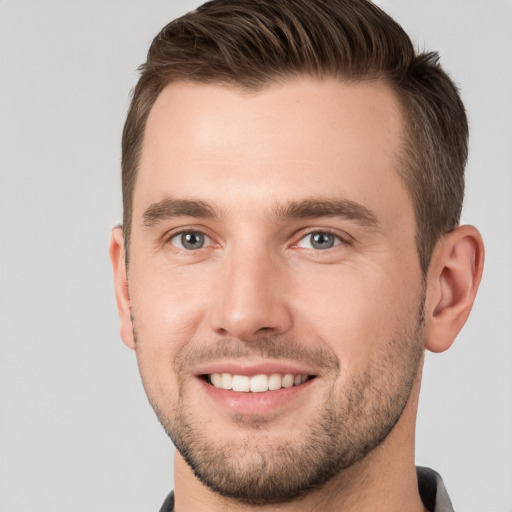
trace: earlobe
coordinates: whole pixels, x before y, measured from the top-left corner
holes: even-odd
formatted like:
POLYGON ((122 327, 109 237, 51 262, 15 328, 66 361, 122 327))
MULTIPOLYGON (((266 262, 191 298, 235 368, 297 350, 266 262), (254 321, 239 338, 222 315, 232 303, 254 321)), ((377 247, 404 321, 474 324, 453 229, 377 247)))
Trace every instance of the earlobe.
POLYGON ((477 229, 472 226, 461 226, 444 236, 438 243, 434 251, 427 279, 426 319, 426 348, 433 352, 442 352, 450 347, 465 323, 471 310, 482 275, 484 256, 484 248, 481 236, 477 229))
POLYGON ((112 229, 110 240, 109 253, 113 268, 114 278, 114 285, 120 323, 120 332, 123 342, 130 348, 134 349, 135 347, 131 315, 130 300, 124 250, 124 240, 122 228, 119 225, 112 229))

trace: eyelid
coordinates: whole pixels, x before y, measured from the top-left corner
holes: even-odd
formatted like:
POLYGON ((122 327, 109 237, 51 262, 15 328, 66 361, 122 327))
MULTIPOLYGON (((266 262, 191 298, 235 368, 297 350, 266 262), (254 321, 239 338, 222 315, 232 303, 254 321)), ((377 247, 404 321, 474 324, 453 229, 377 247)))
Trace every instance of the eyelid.
POLYGON ((194 252, 202 249, 206 249, 214 246, 219 245, 211 234, 209 234, 207 229, 203 227, 185 226, 181 226, 178 228, 172 229, 165 234, 163 238, 163 245, 171 245, 175 250, 182 251, 189 253, 194 253, 194 252), (171 242, 173 239, 187 233, 196 233, 200 234, 204 236, 207 243, 202 247, 198 249, 188 249, 179 246, 171 242))
MULTIPOLYGON (((351 245, 353 241, 352 237, 346 233, 340 233, 339 231, 328 228, 309 228, 305 230, 301 230, 294 238, 296 240, 292 245, 292 247, 298 247, 303 248, 298 244, 306 238, 318 233, 326 234, 334 236, 339 242, 332 247, 328 249, 322 249, 325 251, 332 249, 341 245, 351 245)), ((311 248, 313 250, 318 251, 322 250, 311 248)), ((309 247, 304 249, 310 249, 309 247)))

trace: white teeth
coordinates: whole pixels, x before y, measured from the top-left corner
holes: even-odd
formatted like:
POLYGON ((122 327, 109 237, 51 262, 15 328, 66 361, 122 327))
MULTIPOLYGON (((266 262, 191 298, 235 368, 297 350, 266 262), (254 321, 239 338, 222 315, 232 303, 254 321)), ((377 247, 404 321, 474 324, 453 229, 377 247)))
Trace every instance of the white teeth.
POLYGON ((261 374, 263 375, 258 375, 251 377, 250 382, 250 390, 253 392, 263 392, 268 391, 269 387, 269 379, 267 375, 261 374))
POLYGON ((282 386, 285 388, 289 388, 293 386, 294 382, 294 376, 290 374, 287 374, 283 377, 282 382, 282 386))
POLYGON ((238 375, 234 375, 232 381, 232 387, 233 391, 244 392, 249 392, 250 390, 250 378, 247 376, 238 375))
POLYGON ((300 374, 296 375, 288 374, 283 375, 277 373, 269 375, 261 374, 250 377, 243 375, 234 375, 227 373, 214 373, 209 376, 209 380, 213 386, 220 389, 231 390, 238 392, 249 392, 259 393, 269 391, 278 390, 282 388, 288 388, 302 384, 308 379, 308 375, 300 374))
POLYGON ((216 373, 210 376, 211 382, 216 388, 221 388, 222 386, 222 378, 220 374, 216 373))
POLYGON ((282 378, 280 374, 271 374, 269 378, 269 384, 268 389, 271 390, 276 390, 281 389, 282 385, 282 378))
POLYGON ((232 389, 232 383, 233 379, 232 375, 227 373, 223 373, 222 375, 221 373, 221 388, 224 389, 228 390, 232 389))

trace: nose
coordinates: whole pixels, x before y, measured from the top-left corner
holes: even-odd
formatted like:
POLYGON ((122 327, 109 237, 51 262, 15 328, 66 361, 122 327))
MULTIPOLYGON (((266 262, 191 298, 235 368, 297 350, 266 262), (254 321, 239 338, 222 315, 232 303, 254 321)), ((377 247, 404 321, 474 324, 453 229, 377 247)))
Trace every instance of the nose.
POLYGON ((223 271, 219 275, 217 303, 214 308, 213 327, 218 335, 233 337, 243 341, 250 342, 262 337, 273 336, 284 333, 292 327, 292 315, 290 310, 286 282, 286 273, 277 258, 263 251, 234 251, 223 263, 223 271))

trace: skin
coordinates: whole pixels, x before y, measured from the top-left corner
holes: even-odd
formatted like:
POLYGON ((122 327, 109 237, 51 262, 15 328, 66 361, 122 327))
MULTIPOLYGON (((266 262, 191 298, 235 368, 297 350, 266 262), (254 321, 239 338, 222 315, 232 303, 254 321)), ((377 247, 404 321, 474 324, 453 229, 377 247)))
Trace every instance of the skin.
POLYGON ((367 415, 350 424, 350 431, 358 432, 374 413, 372 407, 393 408, 380 402, 376 387, 404 400, 405 408, 395 411, 397 423, 382 443, 366 452, 319 489, 303 494, 296 501, 264 506, 242 504, 213 491, 197 478, 179 452, 175 460, 176 511, 285 510, 422 511, 414 468, 414 432, 424 347, 437 352, 448 349, 468 316, 482 272, 483 246, 479 233, 470 226, 459 227, 437 242, 428 275, 422 277, 415 242, 415 221, 411 199, 396 171, 403 126, 399 102, 387 85, 378 82, 347 84, 302 78, 252 94, 217 85, 173 83, 163 90, 149 116, 135 191, 129 272, 126 268, 121 228, 113 229, 111 250, 123 342, 136 351, 144 387, 166 430, 172 431, 180 414, 212 447, 235 449, 240 471, 255 466, 256 453, 275 453, 291 439, 307 440, 312 425, 308 418, 316 418, 327 406, 329 396, 335 396, 336 411, 364 375, 371 375, 360 410, 367 415), (277 405, 272 402, 224 399, 197 375, 213 371, 212 366, 256 373, 274 363, 316 376, 277 405), (306 217, 290 216, 290 204, 323 204, 328 201, 344 204, 344 215, 313 214, 310 207, 306 217), (206 245, 192 252, 179 245, 184 230, 206 234, 206 245), (335 246, 322 250, 311 246, 311 233, 332 233, 335 246), (322 368, 320 350, 333 365, 322 368), (400 384, 397 374, 410 376, 410 384, 400 384))

